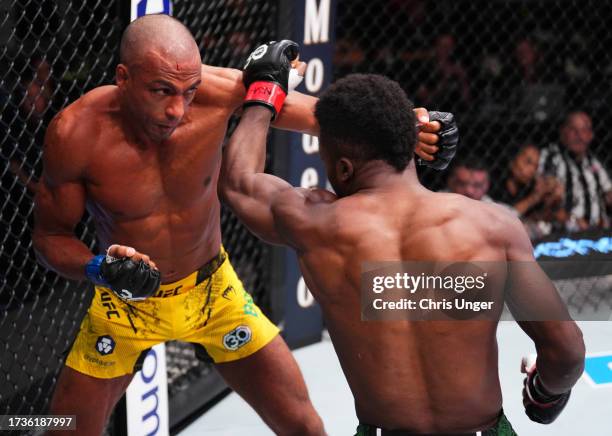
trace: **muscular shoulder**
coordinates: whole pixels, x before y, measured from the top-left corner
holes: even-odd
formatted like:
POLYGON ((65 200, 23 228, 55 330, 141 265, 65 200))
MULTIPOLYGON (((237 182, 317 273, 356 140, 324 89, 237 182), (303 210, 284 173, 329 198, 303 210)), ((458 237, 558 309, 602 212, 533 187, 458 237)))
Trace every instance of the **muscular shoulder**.
POLYGON ((337 196, 329 191, 322 189, 291 188, 281 192, 275 199, 271 206, 279 232, 296 248, 303 249, 317 242, 323 234, 328 234, 333 226, 337 201, 337 196))
POLYGON ((500 204, 480 201, 477 207, 481 210, 482 217, 479 222, 489 241, 497 247, 506 251, 519 242, 521 246, 525 246, 524 242, 529 240, 522 222, 514 211, 507 206, 500 204))
POLYGON ((53 182, 60 183, 81 178, 89 161, 95 137, 100 128, 101 121, 111 104, 113 96, 113 87, 101 87, 87 93, 71 104, 56 115, 47 128, 44 144, 44 165, 46 177, 53 182))
POLYGON ((195 101, 196 104, 218 105, 228 107, 234 110, 240 107, 246 92, 242 80, 242 71, 235 69, 216 67, 206 65, 202 65, 202 83, 198 89, 195 101))
POLYGON ((433 203, 438 212, 432 216, 437 216, 434 224, 440 226, 446 226, 450 229, 452 234, 462 235, 469 239, 480 239, 493 247, 502 247, 506 245, 506 238, 510 228, 514 227, 519 220, 508 207, 498 204, 488 202, 473 200, 461 195, 447 193, 434 195, 439 196, 444 196, 433 203))
POLYGON ((275 199, 272 205, 272 210, 281 214, 286 213, 307 211, 311 208, 315 208, 318 206, 326 206, 332 204, 337 200, 337 196, 333 193, 324 189, 316 188, 292 188, 280 192, 275 199))

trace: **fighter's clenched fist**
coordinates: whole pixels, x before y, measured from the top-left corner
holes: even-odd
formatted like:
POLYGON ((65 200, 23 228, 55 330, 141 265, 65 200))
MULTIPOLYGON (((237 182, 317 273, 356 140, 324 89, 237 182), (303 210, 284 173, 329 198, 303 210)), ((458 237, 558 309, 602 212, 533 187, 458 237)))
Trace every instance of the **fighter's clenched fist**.
POLYGON ((115 244, 110 246, 106 255, 97 255, 87 264, 86 271, 87 277, 95 284, 107 287, 122 299, 133 301, 143 300, 153 295, 159 288, 161 281, 161 274, 147 255, 137 252, 134 248, 115 244))
POLYGON ((288 40, 283 40, 279 42, 273 41, 261 45, 251 53, 245 65, 243 79, 247 91, 244 106, 256 104, 266 106, 272 111, 274 119, 282 107, 289 88, 289 79, 292 61, 298 59, 299 47, 295 42, 288 40))

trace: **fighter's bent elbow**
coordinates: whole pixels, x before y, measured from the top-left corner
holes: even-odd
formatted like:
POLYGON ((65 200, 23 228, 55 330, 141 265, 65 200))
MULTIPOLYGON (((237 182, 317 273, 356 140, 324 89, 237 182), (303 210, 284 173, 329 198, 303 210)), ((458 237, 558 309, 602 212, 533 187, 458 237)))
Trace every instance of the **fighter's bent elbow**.
POLYGON ((581 374, 584 366, 585 353, 586 353, 582 332, 574 321, 562 322, 562 331, 555 344, 548 347, 548 360, 559 368, 563 368, 565 373, 581 374))
POLYGON ((224 203, 231 206, 231 202, 233 198, 237 192, 236 189, 236 185, 229 180, 222 178, 218 182, 217 192, 219 199, 224 203))
POLYGON ((584 365, 586 350, 582 332, 576 323, 572 323, 573 325, 573 331, 571 343, 566 348, 568 363, 573 366, 582 373, 583 368, 584 370, 584 365))
POLYGON ((34 229, 32 236, 32 245, 35 256, 38 263, 50 269, 50 266, 47 261, 44 253, 45 239, 44 235, 41 232, 34 229))

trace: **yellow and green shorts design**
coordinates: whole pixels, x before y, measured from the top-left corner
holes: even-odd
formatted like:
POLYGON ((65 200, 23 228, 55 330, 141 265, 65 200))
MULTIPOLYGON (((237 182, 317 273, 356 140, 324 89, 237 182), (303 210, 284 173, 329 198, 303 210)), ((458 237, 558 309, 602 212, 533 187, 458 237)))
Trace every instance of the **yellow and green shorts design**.
POLYGON ((231 265, 223 248, 217 257, 185 278, 173 283, 161 285, 157 294, 143 301, 131 302, 120 299, 109 289, 96 286, 93 301, 81 324, 79 332, 66 360, 66 365, 77 371, 98 378, 112 378, 136 372, 149 348, 159 343, 171 340, 178 340, 195 344, 199 356, 216 363, 228 362, 246 357, 264 347, 278 334, 279 330, 260 310, 246 291, 231 265))

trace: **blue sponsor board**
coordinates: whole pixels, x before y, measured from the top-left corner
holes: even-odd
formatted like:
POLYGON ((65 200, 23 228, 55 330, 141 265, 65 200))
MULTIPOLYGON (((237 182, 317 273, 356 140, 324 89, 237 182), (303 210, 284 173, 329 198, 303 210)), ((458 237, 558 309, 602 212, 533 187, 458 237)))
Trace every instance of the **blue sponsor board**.
POLYGON ((534 244, 534 256, 552 280, 609 275, 612 274, 612 236, 609 230, 591 230, 577 233, 550 235, 534 244))
MULTIPOLYGON (((302 84, 297 90, 303 93, 318 96, 332 80, 332 62, 334 39, 336 0, 299 0, 294 2, 287 8, 293 16, 291 28, 286 36, 300 44, 300 59, 308 63, 302 84)), ((323 325, 321 311, 306 286, 298 265, 297 257, 293 250, 285 248, 282 255, 284 259, 284 275, 282 284, 284 297, 283 308, 283 334, 288 344, 293 347, 309 344, 320 340, 323 325)), ((296 133, 283 134, 277 149, 281 149, 284 156, 283 161, 286 166, 283 170, 284 174, 277 173, 295 186, 309 188, 313 187, 326 188, 327 178, 318 151, 319 146, 317 137, 296 133)))
POLYGON ((585 256, 596 253, 605 254, 612 254, 612 237, 607 236, 603 236, 597 239, 575 239, 563 237, 556 241, 540 242, 534 249, 534 255, 536 259, 544 257, 555 258, 566 258, 574 256, 585 256))
POLYGON ((172 15, 172 0, 131 0, 131 13, 130 20, 132 21, 136 19, 145 15, 152 14, 161 14, 172 15))
POLYGON ((597 386, 607 386, 612 387, 612 352, 604 354, 592 355, 586 357, 585 362, 585 369, 584 371, 585 375, 591 384, 597 386))

